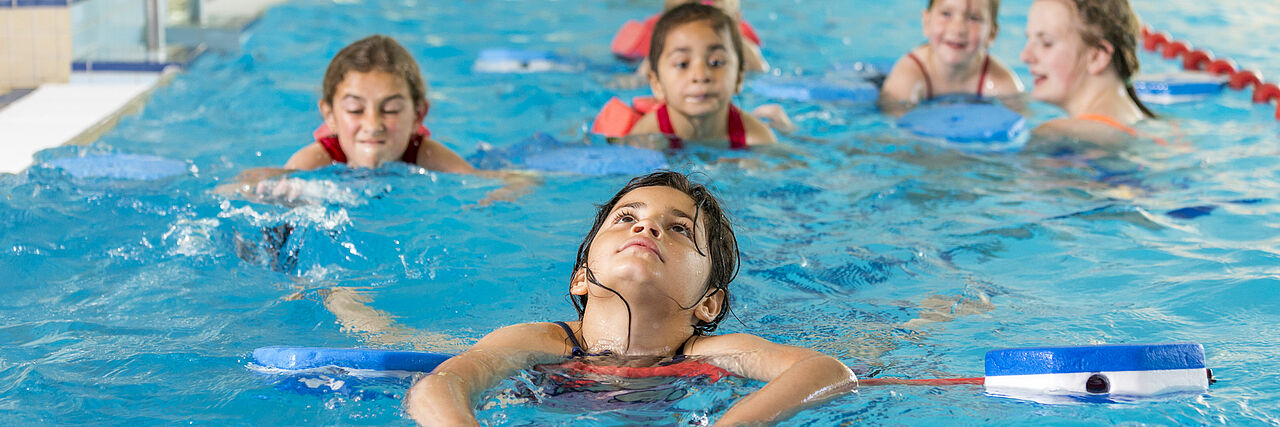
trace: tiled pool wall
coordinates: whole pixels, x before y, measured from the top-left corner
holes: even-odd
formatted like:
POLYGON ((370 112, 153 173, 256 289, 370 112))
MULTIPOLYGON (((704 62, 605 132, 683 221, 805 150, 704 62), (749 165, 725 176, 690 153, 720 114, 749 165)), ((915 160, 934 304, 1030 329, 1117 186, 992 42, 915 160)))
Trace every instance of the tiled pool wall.
POLYGON ((15 89, 28 89, 37 87, 43 83, 65 83, 70 79, 73 43, 71 11, 71 0, 0 0, 0 95, 15 89))

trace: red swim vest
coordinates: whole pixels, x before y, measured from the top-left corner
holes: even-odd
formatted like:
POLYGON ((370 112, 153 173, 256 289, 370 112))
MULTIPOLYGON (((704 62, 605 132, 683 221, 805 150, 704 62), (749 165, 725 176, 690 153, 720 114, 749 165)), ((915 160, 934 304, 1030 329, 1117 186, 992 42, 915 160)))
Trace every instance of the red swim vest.
MULTIPOLYGON (((611 43, 611 50, 617 56, 631 60, 643 59, 648 55, 654 27, 662 14, 658 13, 641 22, 633 20, 628 20, 615 35, 611 43)), ((743 18, 740 22, 740 31, 743 37, 759 46, 764 45, 754 28, 743 18)))
MULTIPOLYGON (((683 148, 683 143, 675 133, 664 104, 651 97, 637 97, 632 99, 632 106, 628 106, 617 97, 612 97, 598 114, 593 122, 591 132, 613 138, 619 138, 627 136, 636 123, 646 114, 652 111, 656 111, 660 132, 667 136, 670 142, 670 148, 675 149, 683 148)), ((741 110, 731 104, 729 110, 727 129, 731 149, 747 149, 745 126, 741 117, 741 110)))
MULTIPOLYGON (((337 135, 331 131, 326 124, 321 124, 313 133, 314 140, 321 145, 329 155, 335 163, 347 163, 347 158, 340 145, 337 135)), ((416 164, 419 150, 424 140, 430 137, 430 132, 424 125, 420 125, 410 139, 410 143, 403 154, 400 160, 406 163, 416 164)))

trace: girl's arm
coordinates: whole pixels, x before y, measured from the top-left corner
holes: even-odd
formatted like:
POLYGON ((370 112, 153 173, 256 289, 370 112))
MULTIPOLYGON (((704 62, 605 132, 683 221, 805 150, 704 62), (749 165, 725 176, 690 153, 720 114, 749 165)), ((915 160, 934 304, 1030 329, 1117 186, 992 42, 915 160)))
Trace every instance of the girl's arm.
POLYGON ((474 412, 475 400, 480 393, 520 370, 539 364, 561 360, 568 350, 562 329, 550 323, 531 323, 508 326, 490 333, 469 350, 442 363, 430 374, 417 381, 405 396, 406 412, 421 425, 477 425, 474 412))
POLYGON ((711 356, 710 362, 743 376, 767 382, 764 387, 740 400, 717 421, 717 425, 729 425, 770 423, 783 420, 804 407, 857 389, 857 376, 840 361, 812 350, 773 343, 757 336, 746 334, 733 334, 708 338, 695 344, 697 354, 717 354, 722 356, 711 356))
POLYGON ((446 146, 432 139, 426 139, 423 143, 416 162, 418 165, 430 170, 449 173, 469 174, 477 172, 468 162, 455 152, 446 146))

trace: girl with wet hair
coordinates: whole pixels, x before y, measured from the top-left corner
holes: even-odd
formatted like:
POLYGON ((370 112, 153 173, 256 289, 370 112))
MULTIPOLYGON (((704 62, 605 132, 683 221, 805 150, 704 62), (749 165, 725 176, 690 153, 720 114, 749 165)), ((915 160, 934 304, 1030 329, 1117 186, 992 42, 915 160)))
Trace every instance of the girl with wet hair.
POLYGON ((1062 107, 1069 117, 1049 121, 1035 129, 1038 135, 1071 137, 1094 142, 1117 142, 1141 135, 1133 126, 1142 120, 1156 117, 1136 96, 1131 80, 1139 71, 1137 48, 1141 27, 1138 17, 1127 0, 1036 0, 1028 13, 1027 32, 1028 39, 1021 55, 1033 78, 1032 98, 1062 107))
POLYGON ((598 210, 592 229, 580 247, 568 288, 580 316, 578 321, 527 323, 505 327, 492 332, 467 351, 448 360, 415 383, 406 397, 407 412, 418 422, 429 425, 475 424, 475 398, 483 391, 520 370, 555 364, 585 373, 634 377, 650 372, 651 376, 735 375, 767 382, 765 386, 736 403, 716 422, 730 424, 779 421, 804 406, 857 388, 857 377, 840 361, 808 349, 773 343, 751 334, 710 335, 729 308, 729 285, 738 270, 738 251, 731 225, 716 198, 706 188, 675 172, 659 172, 633 179, 598 210))

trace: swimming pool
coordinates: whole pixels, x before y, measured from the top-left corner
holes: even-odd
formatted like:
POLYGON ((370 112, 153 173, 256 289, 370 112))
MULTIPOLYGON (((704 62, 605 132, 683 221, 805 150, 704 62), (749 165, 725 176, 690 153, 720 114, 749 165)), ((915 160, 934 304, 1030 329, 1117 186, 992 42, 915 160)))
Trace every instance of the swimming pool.
MULTIPOLYGON (((364 394, 298 393, 246 368, 253 348, 277 344, 348 347, 366 342, 341 330, 319 300, 321 291, 338 286, 367 288, 373 307, 394 314, 403 325, 475 339, 504 324, 573 318, 564 283, 594 205, 610 196, 628 177, 551 176, 516 203, 474 206, 498 182, 392 166, 375 171, 323 170, 299 175, 333 189, 325 196, 295 207, 226 199, 211 192, 245 168, 281 165, 318 123, 315 102, 324 66, 340 46, 374 31, 396 36, 421 61, 430 86, 432 134, 465 155, 483 144, 510 146, 538 132, 576 140, 598 107, 617 92, 605 87, 611 72, 625 70, 608 55, 607 40, 624 19, 648 16, 655 7, 643 1, 443 2, 373 0, 362 2, 297 1, 270 10, 256 26, 237 56, 206 56, 153 95, 145 109, 91 145, 47 150, 22 174, 0 176, 0 268, 8 279, 0 291, 4 345, 0 349, 0 420, 6 423, 402 424, 399 382, 368 384, 364 394), (189 162, 190 174, 153 181, 80 180, 40 163, 89 151, 151 154, 189 162), (596 65, 583 74, 474 75, 469 68, 479 49, 501 46, 560 50, 586 56, 596 65)), ((1253 107, 1246 94, 1227 93, 1211 102, 1157 109, 1177 123, 1188 149, 1139 145, 1091 163, 1071 163, 1034 155, 975 155, 952 152, 902 135, 869 106, 784 103, 802 129, 781 152, 730 153, 694 150, 669 158, 678 169, 704 174, 735 218, 743 255, 742 273, 734 284, 736 315, 721 327, 826 352, 874 376, 922 378, 981 375, 984 351, 1005 347, 1183 341, 1202 342, 1218 381, 1207 393, 1125 403, 1050 405, 986 396, 980 387, 872 387, 800 413, 792 420, 820 426, 845 421, 891 424, 1217 424, 1280 424, 1278 281, 1277 125, 1271 108, 1253 107), (1186 219, 1169 211, 1212 206, 1210 214, 1186 219), (747 156, 753 165, 717 160, 747 156)), ((746 2, 745 15, 764 35, 766 56, 781 74, 821 71, 831 63, 896 57, 919 38, 919 2, 790 2, 746 2)), ((1280 72, 1275 47, 1258 42, 1276 28, 1250 16, 1278 16, 1280 5, 1238 1, 1217 3, 1136 1, 1147 23, 1264 71, 1280 72)), ((573 413, 490 397, 480 421, 494 424, 697 423, 725 408, 713 403, 752 390, 755 384, 732 382, 699 390, 668 412, 635 414, 625 411, 573 413)), ((1005 2, 994 52, 1018 71, 1027 1, 1005 2)), ((1032 125, 1058 114, 1050 107, 1032 104, 1032 125)), ((1173 69, 1174 64, 1146 54, 1147 70, 1173 69)), ((765 102, 748 91, 739 101, 747 106, 765 102)))

